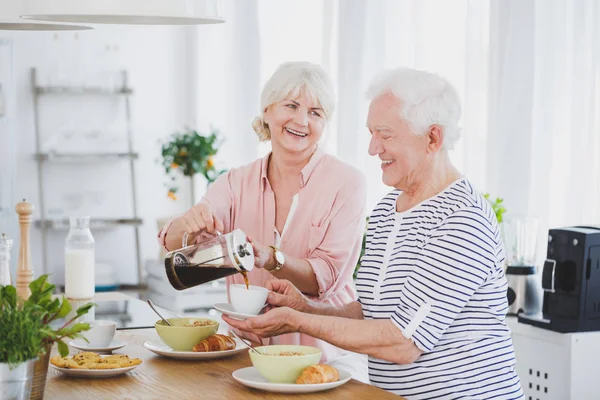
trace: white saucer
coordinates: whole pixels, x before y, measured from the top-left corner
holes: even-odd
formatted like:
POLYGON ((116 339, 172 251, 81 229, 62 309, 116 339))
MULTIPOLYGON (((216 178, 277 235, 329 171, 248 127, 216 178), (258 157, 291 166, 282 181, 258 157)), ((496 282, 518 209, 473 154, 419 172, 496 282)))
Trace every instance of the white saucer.
POLYGON ((259 371, 254 367, 247 367, 236 370, 232 374, 233 378, 239 382, 249 387, 271 392, 286 393, 308 393, 322 391, 334 388, 343 385, 351 379, 351 375, 347 372, 339 370, 340 380, 335 382, 316 384, 290 384, 272 383, 260 375, 259 371))
POLYGON ((230 350, 207 352, 179 351, 175 351, 160 341, 146 341, 143 343, 143 347, 157 354, 170 358, 184 360, 195 360, 216 359, 228 357, 247 350, 248 348, 245 344, 236 338, 234 338, 236 345, 235 349, 230 350))
POLYGON ((244 320, 248 318, 254 317, 258 316, 257 315, 241 313, 235 311, 230 303, 216 303, 215 305, 214 303, 214 308, 222 313, 227 315, 232 318, 238 320, 244 320))
POLYGON ((127 345, 126 341, 120 340, 112 340, 109 346, 104 347, 100 347, 92 346, 83 339, 77 339, 67 342, 68 345, 79 350, 85 351, 89 351, 99 353, 110 353, 115 350, 119 349, 127 345))

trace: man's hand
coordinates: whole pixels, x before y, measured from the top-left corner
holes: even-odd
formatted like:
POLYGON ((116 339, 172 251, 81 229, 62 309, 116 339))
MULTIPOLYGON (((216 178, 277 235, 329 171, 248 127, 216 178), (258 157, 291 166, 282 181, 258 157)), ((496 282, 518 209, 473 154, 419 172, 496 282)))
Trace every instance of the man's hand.
POLYGON ((281 279, 274 279, 266 282, 266 287, 270 292, 266 301, 272 306, 279 307, 288 307, 301 312, 310 312, 309 307, 309 301, 290 281, 281 279))
POLYGON ((238 330, 255 334, 261 337, 270 337, 293 332, 298 332, 299 326, 298 318, 300 313, 287 307, 282 307, 271 310, 262 315, 241 321, 231 318, 223 313, 222 319, 230 326, 238 330))

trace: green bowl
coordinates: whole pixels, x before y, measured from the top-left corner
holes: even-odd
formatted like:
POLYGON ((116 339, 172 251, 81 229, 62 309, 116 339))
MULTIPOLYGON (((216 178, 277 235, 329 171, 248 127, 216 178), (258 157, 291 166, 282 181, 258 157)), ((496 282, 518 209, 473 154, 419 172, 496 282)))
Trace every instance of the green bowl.
POLYGON ((155 323, 155 327, 158 334, 164 343, 176 351, 192 351, 193 346, 217 332, 219 325, 217 321, 205 318, 195 318, 170 318, 166 319, 173 325, 169 327, 164 321, 160 320, 155 323), (194 321, 210 321, 214 324, 208 326, 186 327, 185 325, 193 324, 194 321))
POLYGON ((321 358, 322 354, 321 350, 315 347, 296 345, 273 345, 256 347, 257 350, 263 354, 258 354, 253 351, 249 351, 248 353, 254 366, 263 377, 273 383, 295 383, 297 379, 305 368, 312 365, 318 364, 321 358), (282 352, 294 352, 303 353, 304 355, 285 356, 277 355, 282 352))

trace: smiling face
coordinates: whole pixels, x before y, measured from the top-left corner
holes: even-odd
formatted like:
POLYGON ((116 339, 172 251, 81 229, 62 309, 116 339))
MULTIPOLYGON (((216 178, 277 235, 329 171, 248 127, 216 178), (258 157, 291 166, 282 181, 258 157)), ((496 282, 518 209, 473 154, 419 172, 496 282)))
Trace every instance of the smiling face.
POLYGON ((417 135, 412 132, 409 123, 400 116, 401 103, 392 93, 387 93, 375 98, 371 103, 368 115, 367 126, 371 134, 369 149, 369 155, 380 157, 383 174, 382 179, 384 184, 405 191, 413 182, 417 181, 427 165, 427 161, 431 158, 429 150, 430 143, 429 134, 417 135))
POLYGON ((271 104, 266 110, 264 114, 264 120, 269 127, 273 149, 282 149, 289 152, 296 152, 313 151, 322 136, 327 120, 324 112, 319 103, 314 100, 303 91, 297 96, 289 95, 281 101, 271 104))

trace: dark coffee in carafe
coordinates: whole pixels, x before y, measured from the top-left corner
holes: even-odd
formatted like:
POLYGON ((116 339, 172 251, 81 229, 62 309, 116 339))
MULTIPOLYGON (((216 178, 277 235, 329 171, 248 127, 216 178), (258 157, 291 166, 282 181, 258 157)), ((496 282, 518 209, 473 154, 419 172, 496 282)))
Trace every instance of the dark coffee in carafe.
POLYGON ((165 262, 166 274, 172 286, 178 290, 182 290, 238 273, 252 270, 254 265, 254 256, 252 247, 243 231, 238 229, 226 234, 217 236, 196 245, 186 246, 187 239, 184 237, 184 248, 166 253, 165 262))

